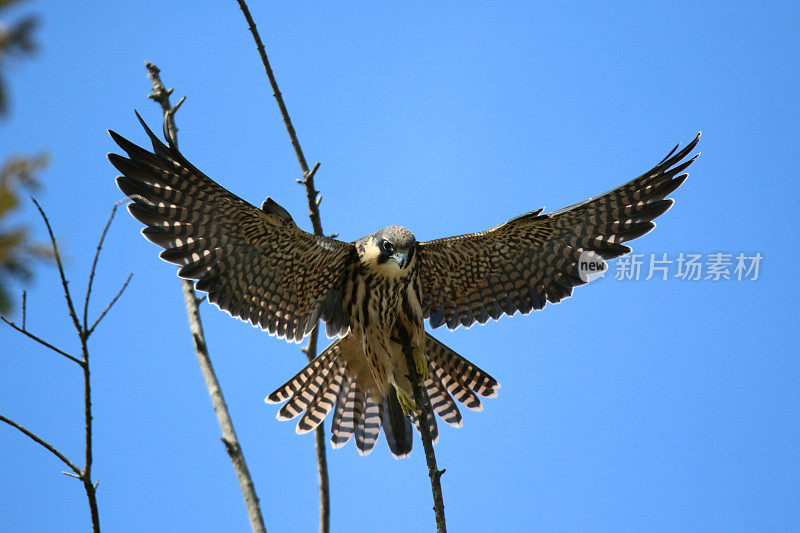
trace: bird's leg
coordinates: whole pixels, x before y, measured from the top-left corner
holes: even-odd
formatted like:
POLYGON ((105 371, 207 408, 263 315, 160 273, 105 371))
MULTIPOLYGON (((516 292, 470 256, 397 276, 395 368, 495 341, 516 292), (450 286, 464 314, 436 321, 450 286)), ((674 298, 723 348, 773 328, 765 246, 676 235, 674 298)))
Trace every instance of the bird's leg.
POLYGON ((417 372, 420 378, 418 383, 422 386, 428 377, 428 362, 427 357, 424 351, 419 346, 415 346, 413 350, 414 361, 417 372))
POLYGON ((394 377, 390 377, 390 383, 395 389, 398 401, 404 414, 408 416, 411 412, 419 416, 420 411, 417 407, 411 395, 408 394, 394 379, 394 377))

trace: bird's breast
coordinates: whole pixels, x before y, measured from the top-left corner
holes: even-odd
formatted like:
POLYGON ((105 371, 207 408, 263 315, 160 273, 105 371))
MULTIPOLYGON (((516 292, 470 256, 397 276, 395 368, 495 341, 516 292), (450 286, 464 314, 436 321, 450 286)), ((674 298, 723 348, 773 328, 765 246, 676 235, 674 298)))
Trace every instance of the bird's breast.
POLYGON ((388 332, 392 329, 400 314, 412 315, 415 319, 418 314, 420 322, 419 303, 415 288, 417 284, 413 283, 411 278, 404 279, 387 277, 363 267, 356 267, 352 268, 344 283, 343 292, 343 301, 345 312, 349 315, 351 327, 362 331, 370 325, 375 325, 388 332))

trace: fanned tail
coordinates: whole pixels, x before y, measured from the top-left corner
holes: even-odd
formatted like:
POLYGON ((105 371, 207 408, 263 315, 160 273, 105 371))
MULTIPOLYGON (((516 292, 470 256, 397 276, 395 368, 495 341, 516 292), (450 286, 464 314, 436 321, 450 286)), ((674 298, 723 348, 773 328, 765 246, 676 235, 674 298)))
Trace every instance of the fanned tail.
MULTIPOLYGON (((334 449, 343 446, 355 435, 356 446, 361 456, 370 453, 374 447, 382 427, 391 452, 397 459, 411 454, 413 440, 412 423, 419 429, 420 418, 412 413, 405 416, 394 392, 379 400, 360 387, 354 375, 350 373, 341 352, 338 338, 296 375, 267 397, 267 403, 287 402, 276 415, 279 420, 289 420, 303 413, 297 425, 297 433, 306 433, 316 428, 330 411, 334 411, 331 426, 331 442, 334 449)), ((434 443, 438 440, 439 433, 434 413, 451 426, 458 427, 462 426, 462 417, 455 399, 474 411, 483 408, 479 396, 496 397, 499 385, 495 379, 426 332, 425 339, 425 352, 428 359, 428 377, 424 382, 423 393, 430 408, 428 423, 434 443)))

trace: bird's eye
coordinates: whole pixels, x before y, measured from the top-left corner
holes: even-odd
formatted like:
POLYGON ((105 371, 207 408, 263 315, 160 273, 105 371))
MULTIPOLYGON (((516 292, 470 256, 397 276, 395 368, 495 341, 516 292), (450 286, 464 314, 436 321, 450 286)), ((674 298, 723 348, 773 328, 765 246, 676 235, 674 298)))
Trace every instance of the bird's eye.
POLYGON ((383 243, 383 247, 386 252, 391 253, 393 252, 393 245, 388 241, 384 240, 383 243))

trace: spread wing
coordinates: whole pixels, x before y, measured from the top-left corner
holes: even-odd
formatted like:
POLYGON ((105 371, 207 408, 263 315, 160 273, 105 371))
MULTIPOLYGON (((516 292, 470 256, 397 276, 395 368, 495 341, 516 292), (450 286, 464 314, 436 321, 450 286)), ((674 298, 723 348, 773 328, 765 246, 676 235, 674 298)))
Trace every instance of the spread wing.
POLYGON ((236 317, 259 326, 280 337, 299 342, 313 329, 320 317, 326 321, 329 335, 344 334, 348 329, 337 288, 347 260, 354 252, 354 245, 308 233, 298 228, 287 211, 268 198, 260 210, 220 186, 194 167, 173 147, 162 144, 139 117, 153 145, 154 154, 109 131, 112 138, 127 153, 127 157, 109 153, 109 160, 123 175, 116 178, 119 188, 134 201, 127 206, 131 214, 147 226, 142 231, 147 239, 164 248, 160 255, 164 260, 181 265, 177 275, 197 281, 196 289, 207 292, 209 301, 236 317))
POLYGON ((541 209, 518 217, 487 231, 419 243, 423 314, 433 328, 446 324, 449 329, 485 322, 490 318, 497 319, 504 314, 513 315, 517 310, 524 314, 544 307, 547 302, 556 303, 572 294, 573 287, 585 283, 579 276, 577 262, 582 251, 593 251, 604 259, 611 259, 630 252, 630 248, 621 243, 640 237, 656 226, 653 220, 669 209, 674 200, 664 198, 681 185, 688 175, 681 173, 698 157, 686 158, 699 142, 699 135, 680 152, 677 146, 656 166, 641 176, 609 192, 552 213, 541 214, 541 209))

